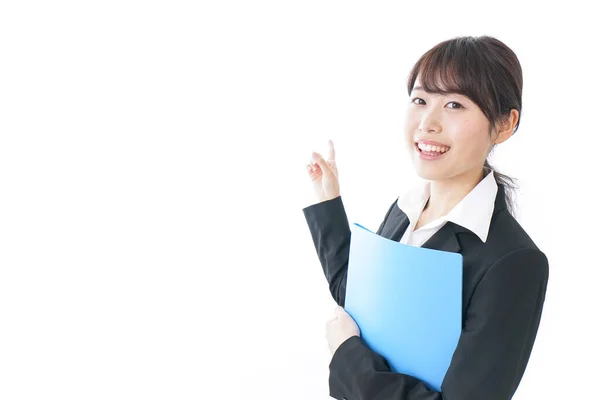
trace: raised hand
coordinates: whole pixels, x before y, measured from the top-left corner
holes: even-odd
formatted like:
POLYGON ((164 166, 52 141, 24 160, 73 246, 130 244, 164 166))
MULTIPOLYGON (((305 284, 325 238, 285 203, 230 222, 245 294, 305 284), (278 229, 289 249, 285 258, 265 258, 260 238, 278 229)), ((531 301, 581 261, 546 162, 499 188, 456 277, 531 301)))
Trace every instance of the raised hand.
POLYGON ((312 182, 315 195, 319 202, 327 201, 340 196, 340 189, 339 185, 338 172, 335 159, 335 150, 332 140, 328 140, 329 151, 328 160, 325 160, 319 153, 315 152, 312 153, 312 162, 306 165, 307 170, 312 182))

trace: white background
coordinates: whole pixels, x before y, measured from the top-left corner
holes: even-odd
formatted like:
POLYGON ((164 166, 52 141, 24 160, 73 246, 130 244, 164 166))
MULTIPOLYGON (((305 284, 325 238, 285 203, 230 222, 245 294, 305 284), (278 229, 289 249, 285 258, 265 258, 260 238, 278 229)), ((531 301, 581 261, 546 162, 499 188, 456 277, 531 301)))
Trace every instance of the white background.
POLYGON ((402 141, 408 71, 421 54, 440 41, 461 35, 493 35, 516 51, 524 70, 523 118, 518 134, 497 149, 492 163, 502 172, 520 179, 519 221, 550 260, 550 279, 540 332, 516 399, 559 399, 600 398, 596 385, 600 355, 598 319, 597 186, 600 143, 597 48, 600 34, 594 13, 572 0, 559 8, 545 3, 541 8, 507 2, 423 2, 281 1, 196 2, 122 1, 93 2, 4 1, 0 8, 0 399, 327 399, 329 351, 323 334, 334 307, 301 210, 313 201, 305 166, 313 150, 325 153, 329 137, 335 141, 343 197, 350 220, 376 230, 390 204, 414 178, 402 141))

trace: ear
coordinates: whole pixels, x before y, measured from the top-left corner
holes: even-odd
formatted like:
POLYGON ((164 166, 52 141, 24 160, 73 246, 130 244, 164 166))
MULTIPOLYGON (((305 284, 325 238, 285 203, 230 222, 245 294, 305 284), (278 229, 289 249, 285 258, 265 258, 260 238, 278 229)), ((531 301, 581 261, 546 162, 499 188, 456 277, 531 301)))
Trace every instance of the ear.
POLYGON ((519 117, 519 112, 515 109, 511 109, 510 113, 499 125, 497 130, 497 134, 494 140, 494 144, 498 144, 502 143, 507 140, 513 135, 515 127, 518 121, 519 117))

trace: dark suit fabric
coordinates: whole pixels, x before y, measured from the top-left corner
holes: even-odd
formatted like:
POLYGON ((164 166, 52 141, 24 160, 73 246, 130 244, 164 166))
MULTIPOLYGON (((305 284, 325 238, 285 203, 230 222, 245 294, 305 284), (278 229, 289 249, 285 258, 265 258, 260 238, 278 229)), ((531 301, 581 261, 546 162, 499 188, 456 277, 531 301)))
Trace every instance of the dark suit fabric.
MULTIPOLYGON (((440 392, 429 389, 422 381, 408 375, 391 372, 387 360, 367 347, 361 338, 354 336, 343 343, 334 354, 330 364, 330 395, 336 399, 363 400, 509 400, 516 390, 525 370, 539 326, 548 280, 548 260, 506 208, 503 185, 499 185, 487 240, 485 244, 474 233, 449 221, 421 247, 460 253, 463 257, 463 309, 462 332, 440 392)), ((341 197, 305 207, 303 211, 321 264, 334 300, 344 307, 346 281, 351 233, 341 197)), ((397 199, 389 208, 376 234, 398 242, 409 225, 408 217, 397 205, 397 199)))

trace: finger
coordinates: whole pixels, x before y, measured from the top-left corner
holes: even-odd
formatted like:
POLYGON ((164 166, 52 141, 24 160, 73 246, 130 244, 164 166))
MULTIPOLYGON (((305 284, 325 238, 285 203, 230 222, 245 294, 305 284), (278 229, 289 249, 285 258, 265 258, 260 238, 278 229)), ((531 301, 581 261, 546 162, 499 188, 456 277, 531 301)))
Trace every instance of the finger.
POLYGON ((335 152, 334 145, 332 140, 330 140, 328 141, 329 151, 329 161, 335 161, 335 152))
POLYGON ((313 159, 321 169, 322 170, 324 174, 331 174, 332 172, 329 165, 327 163, 319 153, 315 152, 313 152, 313 159))
POLYGON ((319 167, 317 163, 315 161, 314 157, 311 157, 311 158, 307 164, 309 166, 314 169, 318 169, 319 167))
POLYGON ((344 313, 345 315, 345 310, 341 306, 337 306, 335 310, 335 314, 337 318, 341 317, 344 313))
POLYGON ((334 316, 327 321, 327 323, 334 323, 338 321, 338 316, 336 315, 334 316))
POLYGON ((338 323, 338 321, 337 319, 333 319, 326 322, 325 327, 326 332, 330 332, 334 329, 334 325, 338 323))

